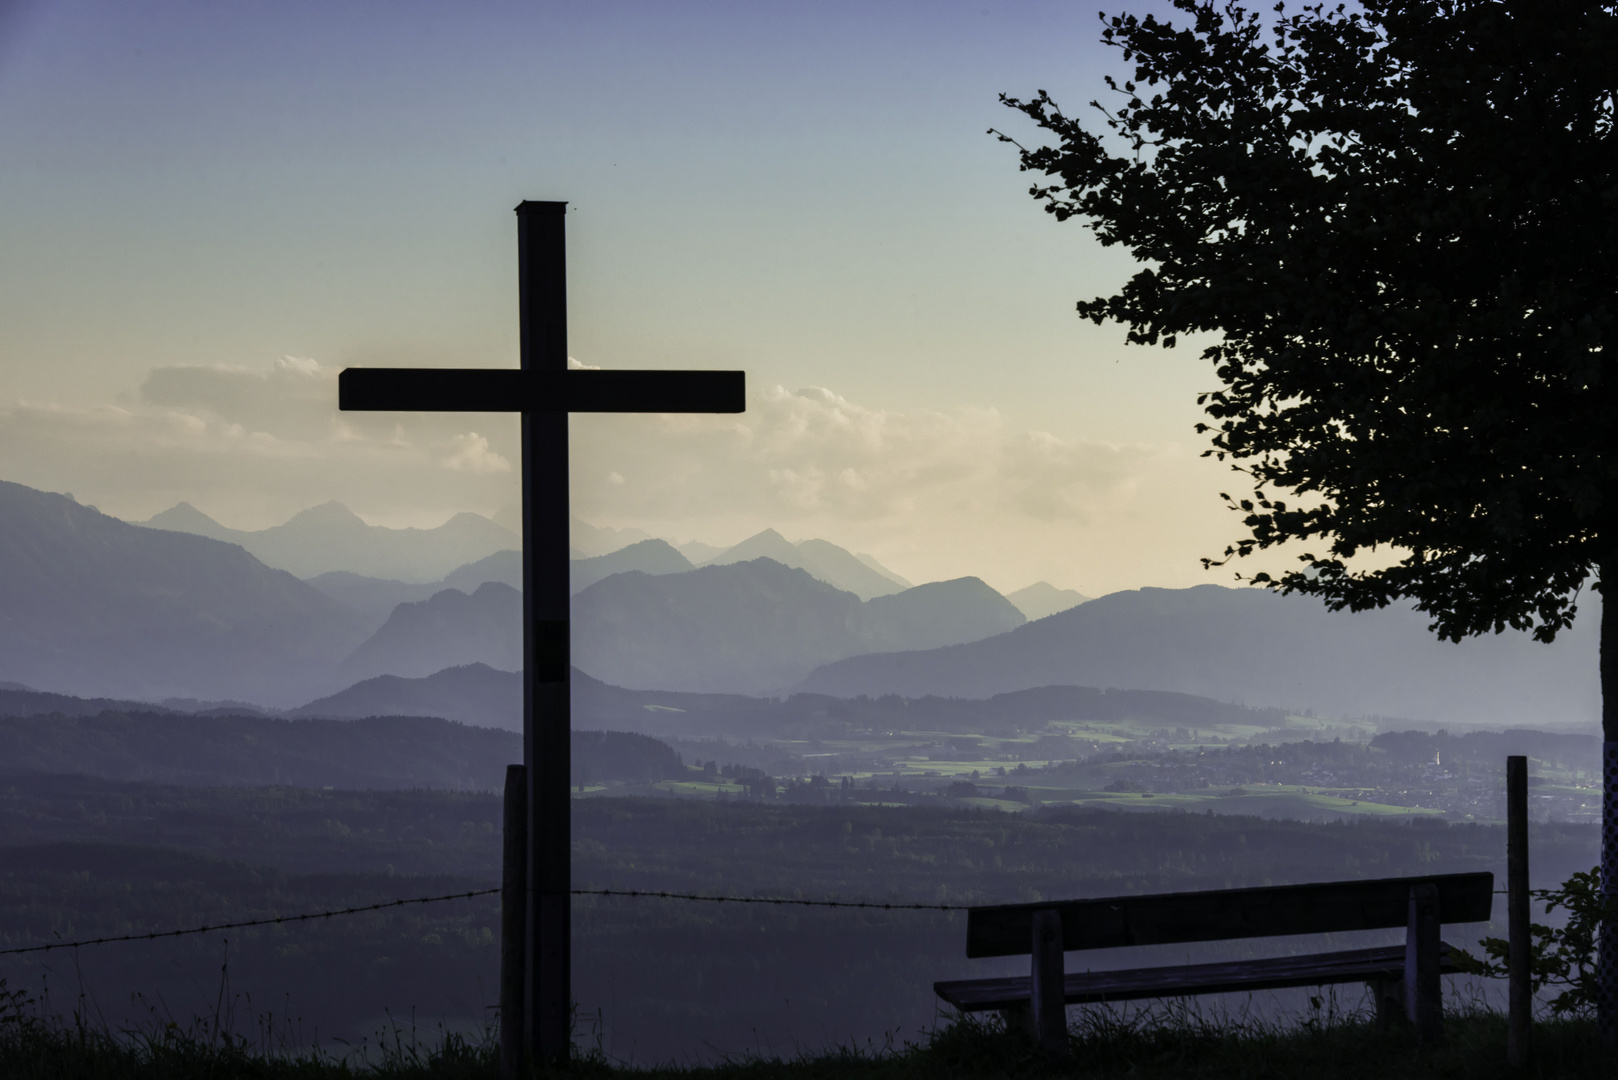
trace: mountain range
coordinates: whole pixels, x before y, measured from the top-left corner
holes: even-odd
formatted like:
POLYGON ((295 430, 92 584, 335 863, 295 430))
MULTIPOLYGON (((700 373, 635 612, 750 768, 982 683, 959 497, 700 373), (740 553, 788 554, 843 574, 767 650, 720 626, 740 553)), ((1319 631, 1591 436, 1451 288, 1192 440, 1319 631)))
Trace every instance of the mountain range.
MULTIPOLYGON (((847 697, 888 694, 979 698, 1051 684, 1171 691, 1268 706, 1311 708, 1333 715, 1397 717, 1458 725, 1562 727, 1590 724, 1599 714, 1599 596, 1584 602, 1578 623, 1548 647, 1515 632, 1451 645, 1432 638, 1424 615, 1403 609, 1333 614, 1311 598, 1213 586, 1119 592, 1029 621, 1011 601, 971 577, 862 597, 773 559, 725 560, 694 568, 682 552, 650 538, 574 567, 579 580, 598 576, 574 596, 573 659, 589 675, 627 688, 773 695, 790 689, 847 697)), ((167 702, 181 712, 228 711, 241 701, 272 708, 294 708, 383 675, 422 679, 459 664, 515 670, 521 663, 520 557, 506 547, 439 574, 431 584, 337 572, 310 583, 267 565, 234 542, 122 522, 66 497, 0 481, 0 682, 83 696, 167 702)), ((844 573, 850 561, 879 576, 867 560, 766 532, 745 542, 818 563, 822 574, 844 573)), ((1075 599, 1071 591, 1034 587, 1015 594, 1031 612, 1075 599)))
MULTIPOLYGON (((284 709, 378 676, 424 677, 453 666, 479 663, 514 671, 523 661, 520 553, 502 549, 449 572, 430 584, 328 570, 307 582, 268 566, 232 540, 123 522, 62 497, 8 483, 0 494, 0 678, 53 690, 158 701, 187 698, 191 712, 236 700, 284 709)), ((622 680, 676 678, 678 687, 763 691, 788 685, 825 661, 882 648, 923 648, 992 635, 1023 621, 1015 608, 977 579, 928 584, 867 601, 769 559, 724 562, 699 570, 663 541, 646 540, 573 567, 580 581, 598 577, 575 598, 581 617, 574 648, 582 666, 622 680)), ((752 539, 754 546, 783 550, 844 576, 863 576, 869 593, 880 573, 823 540, 793 545, 769 531, 752 539)), ((374 530, 360 522, 360 534, 390 545, 409 530, 374 530)), ((288 524, 309 530, 321 515, 310 511, 288 524)), ((337 506, 331 519, 359 521, 337 506)))
POLYGON ((345 571, 332 571, 308 579, 309 584, 361 616, 367 633, 373 633, 382 626, 400 604, 424 601, 447 588, 470 594, 485 582, 499 582, 519 591, 522 587, 522 564, 520 551, 504 550, 458 568, 437 582, 416 583, 376 578, 345 571))
POLYGON ((774 529, 767 529, 725 549, 693 541, 677 546, 632 529, 598 529, 573 517, 573 549, 579 553, 574 559, 572 591, 576 593, 609 575, 635 569, 654 574, 676 573, 702 566, 728 565, 766 557, 786 566, 805 570, 814 578, 866 600, 912 588, 912 583, 884 567, 869 554, 856 554, 820 538, 791 542, 774 529))
POLYGON ((1090 598, 1072 589, 1058 589, 1043 580, 1023 589, 1007 594, 1006 598, 1023 613, 1029 621, 1041 619, 1087 602, 1090 598))
POLYGON ((479 515, 462 512, 433 529, 395 528, 369 525, 341 503, 331 502, 305 510, 280 525, 253 531, 226 528, 185 501, 138 524, 149 528, 192 534, 240 546, 266 565, 304 578, 339 571, 410 582, 432 582, 465 565, 504 550, 520 548, 518 535, 479 515))
POLYGON ((867 601, 766 557, 663 575, 632 571, 604 578, 573 598, 572 652, 575 665, 599 679, 623 687, 744 693, 773 693, 802 679, 828 660, 886 648, 926 648, 999 634, 1025 622, 1022 613, 976 577, 933 583, 867 601))
POLYGON ((809 539, 794 544, 773 529, 766 529, 709 559, 700 565, 720 566, 766 558, 785 566, 804 570, 815 578, 866 600, 912 588, 911 583, 883 568, 870 556, 857 556, 825 540, 809 539))
POLYGON ((651 539, 651 535, 639 529, 629 528, 621 529, 591 525, 574 515, 570 515, 570 546, 576 553, 578 558, 588 558, 607 554, 643 540, 651 539))
POLYGON ((451 666, 482 663, 504 670, 522 669, 522 594, 502 582, 485 582, 469 595, 456 589, 443 589, 426 600, 399 604, 380 628, 343 660, 336 673, 338 684, 348 684, 384 674, 421 678, 451 666))
MULTIPOLYGON (((372 716, 435 716, 470 725, 518 731, 522 730, 523 676, 519 671, 503 671, 479 663, 446 668, 425 677, 379 676, 358 682, 339 693, 318 699, 285 714, 291 717, 326 718, 360 718, 372 716)), ((0 715, 5 715, 5 695, 0 693, 0 715)))
POLYGON ((329 677, 333 658, 348 655, 364 638, 363 625, 350 611, 290 573, 268 567, 240 547, 199 536, 135 526, 80 505, 68 497, 0 481, 0 680, 97 696, 232 698, 287 705, 304 700, 329 677))
POLYGON ((653 538, 640 541, 604 555, 574 560, 570 563, 570 592, 575 594, 612 575, 633 570, 655 575, 685 572, 694 569, 693 563, 683 554, 665 541, 653 538))
POLYGON ((1407 609, 1332 613, 1313 598, 1206 585, 1185 589, 1143 589, 1114 593, 985 640, 936 649, 851 657, 828 663, 797 685, 798 690, 839 696, 874 695, 982 697, 1054 683, 1179 691, 1227 701, 1317 709, 1330 715, 1403 717, 1472 726, 1569 726, 1589 724, 1601 715, 1598 673, 1599 597, 1581 603, 1581 619, 1549 646, 1516 632, 1456 643, 1438 641, 1427 629, 1428 617, 1407 609))

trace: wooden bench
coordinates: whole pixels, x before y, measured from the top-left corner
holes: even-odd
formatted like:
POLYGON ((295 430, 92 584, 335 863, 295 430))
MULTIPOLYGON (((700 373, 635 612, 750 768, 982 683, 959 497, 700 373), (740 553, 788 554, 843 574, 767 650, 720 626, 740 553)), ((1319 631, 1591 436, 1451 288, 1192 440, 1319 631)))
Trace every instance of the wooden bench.
POLYGON ((1471 873, 979 907, 968 909, 967 957, 1031 955, 1031 976, 936 982, 937 996, 963 1012, 1027 1009, 1040 1046, 1055 1054, 1067 1052, 1065 1005, 1356 982, 1372 984, 1382 1022, 1403 1012, 1424 1042, 1442 1037, 1441 975, 1458 971, 1439 933, 1441 924, 1487 922, 1492 910, 1493 874, 1471 873), (1406 927, 1405 945, 1244 961, 1091 972, 1064 972, 1064 951, 1395 928, 1406 927))

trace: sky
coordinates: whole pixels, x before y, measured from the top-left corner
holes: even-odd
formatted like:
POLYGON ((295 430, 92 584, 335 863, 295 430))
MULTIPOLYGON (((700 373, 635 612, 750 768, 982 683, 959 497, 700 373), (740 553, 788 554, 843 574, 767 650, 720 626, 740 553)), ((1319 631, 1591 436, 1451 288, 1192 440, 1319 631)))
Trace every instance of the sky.
POLYGON ((1125 347, 1122 327, 1081 322, 1074 301, 1111 291, 1133 271, 1127 253, 1101 248, 1078 222, 1056 223, 1026 194, 1032 179, 988 129, 1036 140, 1031 124, 996 99, 1048 90, 1073 113, 1105 94, 1104 74, 1128 74, 1090 6, 1039 2, 611 3, 379 0, 0 0, 0 478, 74 496, 115 516, 139 521, 184 500, 232 528, 262 528, 334 498, 376 525, 429 527, 462 510, 509 518, 519 496, 517 423, 511 416, 338 414, 335 373, 353 365, 516 366, 516 204, 523 199, 568 200, 570 355, 589 367, 746 369, 749 410, 734 417, 577 416, 570 423, 573 512, 591 523, 726 546, 767 527, 869 553, 915 583, 975 574, 1005 592, 1042 580, 1095 595, 1128 588, 1232 581, 1232 569, 1202 569, 1241 529, 1218 495, 1240 480, 1205 458, 1195 395, 1215 382, 1197 347, 1125 347))

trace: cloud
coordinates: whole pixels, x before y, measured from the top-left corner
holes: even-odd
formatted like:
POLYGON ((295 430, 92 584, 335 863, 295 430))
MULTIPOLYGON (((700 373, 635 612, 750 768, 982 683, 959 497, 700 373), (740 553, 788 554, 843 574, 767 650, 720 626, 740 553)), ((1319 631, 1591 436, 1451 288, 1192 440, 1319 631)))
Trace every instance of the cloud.
MULTIPOLYGON (((1118 443, 1020 427, 995 408, 893 409, 865 404, 819 386, 790 390, 778 386, 753 394, 743 415, 588 415, 571 420, 571 489, 574 512, 597 525, 635 526, 665 537, 728 544, 768 527, 869 552, 916 581, 975 573, 1009 589, 1042 578, 1090 592, 1109 580, 1121 585, 1161 579, 1153 567, 1171 559, 1192 574, 1207 543, 1186 554, 1186 531, 1211 532, 1203 517, 1222 512, 1210 494, 1224 476, 1209 479, 1196 456, 1173 447, 1118 443)), ((307 358, 284 357, 259 368, 174 366, 152 369, 137 392, 109 405, 87 408, 23 402, 0 407, 0 478, 75 495, 115 516, 141 520, 184 499, 232 527, 261 528, 333 498, 378 524, 434 525, 463 510, 486 513, 520 502, 520 426, 515 416, 338 412, 335 370, 307 358)))
POLYGON ((452 452, 447 458, 442 459, 441 464, 448 469, 478 473, 506 473, 512 470, 511 462, 506 458, 492 451, 488 439, 475 432, 455 435, 447 444, 452 452))
POLYGON ((209 420, 237 424, 247 429, 286 438, 319 439, 329 427, 337 395, 337 372, 307 358, 282 356, 267 371, 230 366, 168 366, 153 369, 142 384, 136 404, 156 409, 177 410, 209 420))
POLYGON ((434 524, 463 509, 489 511, 521 496, 513 461, 520 447, 515 417, 479 417, 477 431, 468 431, 466 415, 338 412, 335 370, 308 358, 283 357, 264 367, 170 366, 151 369, 137 392, 109 405, 89 408, 22 402, 0 409, 0 458, 6 462, 5 478, 49 490, 70 490, 116 516, 143 518, 184 498, 232 526, 257 527, 280 522, 302 508, 336 498, 386 524, 434 524))
POLYGON ((663 519, 744 506, 776 522, 804 518, 875 522, 926 512, 983 513, 1059 521, 1089 521, 1100 505, 1128 494, 1139 470, 1157 453, 1153 448, 1064 438, 1045 432, 1018 431, 995 409, 897 411, 860 405, 822 387, 790 391, 777 386, 751 399, 746 413, 734 418, 695 416, 592 418, 588 426, 575 419, 577 497, 590 498, 601 477, 621 476, 602 500, 624 515, 663 519))

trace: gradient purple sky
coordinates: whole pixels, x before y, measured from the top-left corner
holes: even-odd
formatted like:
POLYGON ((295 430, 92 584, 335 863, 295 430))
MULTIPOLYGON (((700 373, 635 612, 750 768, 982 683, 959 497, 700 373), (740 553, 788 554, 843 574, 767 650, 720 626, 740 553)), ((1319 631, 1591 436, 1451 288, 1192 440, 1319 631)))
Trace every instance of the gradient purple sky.
POLYGON ((515 203, 525 198, 569 200, 571 354, 588 365, 745 367, 753 404, 741 419, 576 418, 575 511, 590 521, 726 545, 767 526, 869 552, 916 582, 976 573, 1006 592, 1040 579, 1087 592, 1230 579, 1198 565, 1237 533, 1216 497, 1229 475, 1199 456, 1194 394, 1214 381, 1194 349, 1124 349, 1121 329, 1080 324, 1072 303, 1120 282, 1130 263, 1037 209, 1011 148, 984 134, 991 125, 1034 136, 995 96, 1047 89, 1074 111, 1098 95, 1121 59, 1100 45, 1096 7, 1051 3, 699 3, 143 2, 136 0, 0 2, 0 479, 68 492, 115 515, 139 520, 184 499, 232 527, 260 528, 334 497, 375 523, 433 525, 460 509, 494 514, 516 499, 515 424, 508 417, 338 417, 333 373, 361 363, 515 364, 515 203))

